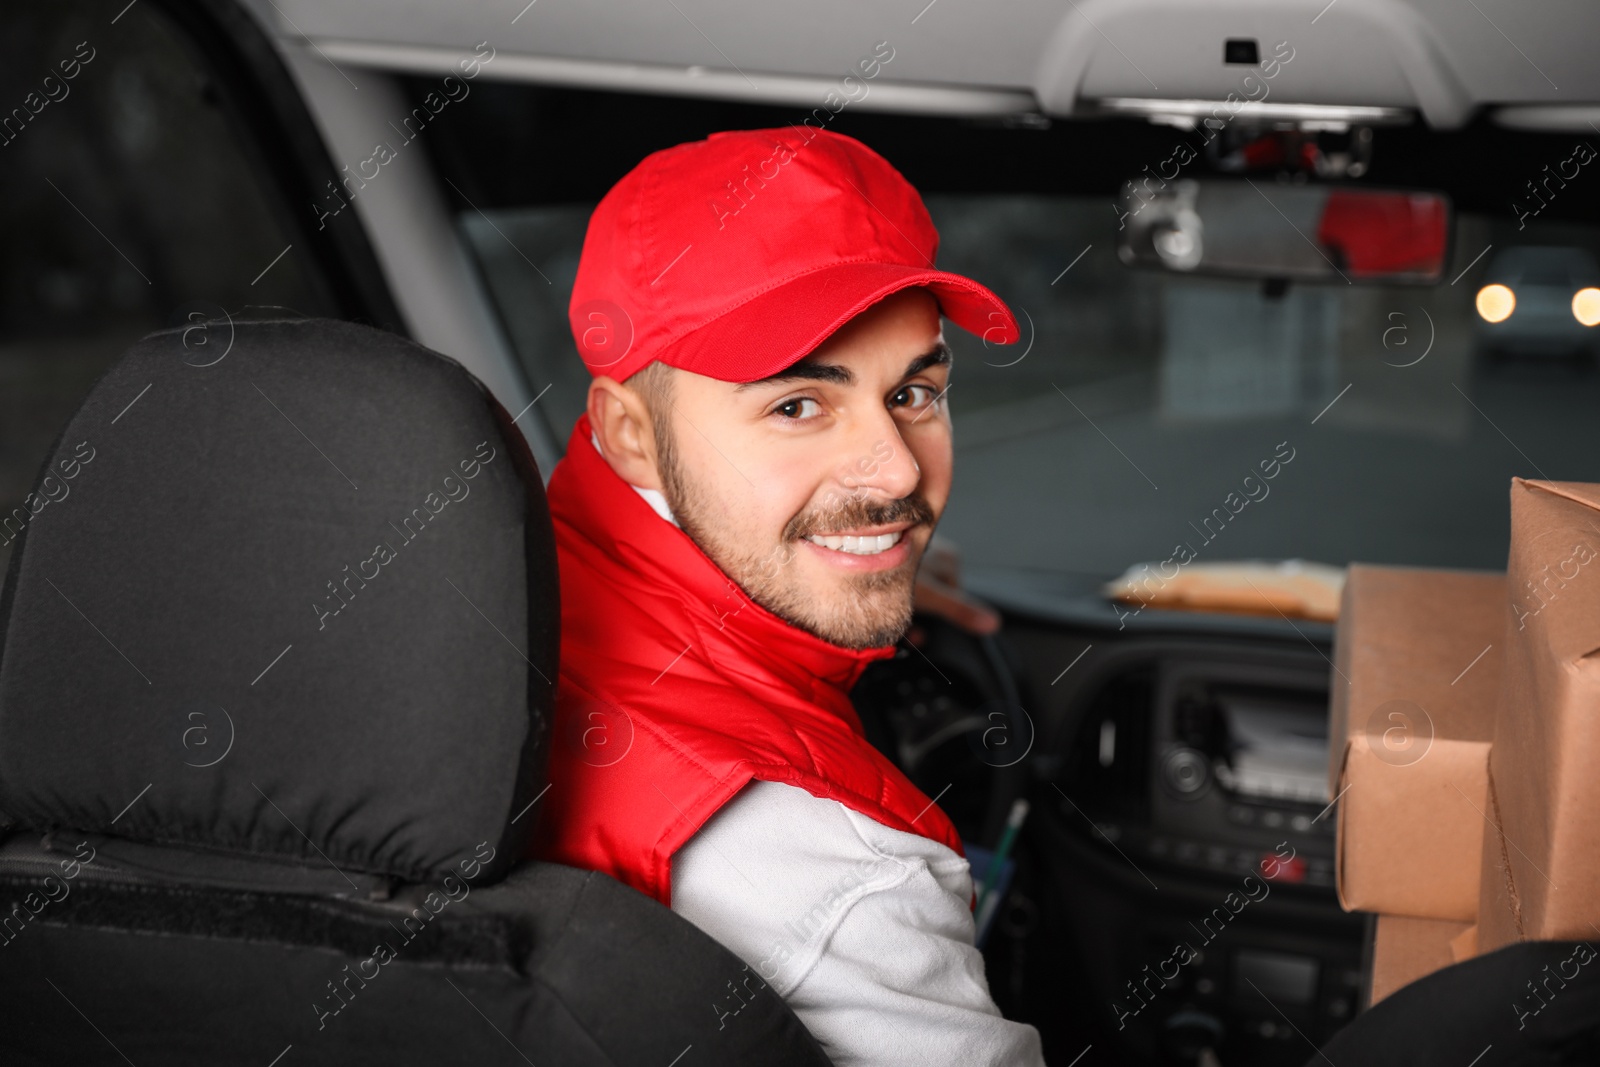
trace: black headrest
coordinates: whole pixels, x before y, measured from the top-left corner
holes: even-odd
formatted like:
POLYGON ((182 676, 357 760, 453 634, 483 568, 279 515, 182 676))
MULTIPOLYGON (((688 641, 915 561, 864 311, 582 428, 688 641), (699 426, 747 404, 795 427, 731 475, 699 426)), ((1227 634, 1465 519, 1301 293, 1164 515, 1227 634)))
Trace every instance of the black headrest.
POLYGON ((456 362, 396 336, 350 323, 316 320, 196 325, 143 338, 95 386, 58 441, 28 503, 0 521, 0 536, 17 539, 0 604, 0 810, 27 828, 84 831, 144 843, 414 881, 431 881, 491 855, 477 881, 497 878, 522 858, 533 815, 525 810, 542 788, 559 641, 556 554, 542 483, 522 436, 481 384, 456 362))

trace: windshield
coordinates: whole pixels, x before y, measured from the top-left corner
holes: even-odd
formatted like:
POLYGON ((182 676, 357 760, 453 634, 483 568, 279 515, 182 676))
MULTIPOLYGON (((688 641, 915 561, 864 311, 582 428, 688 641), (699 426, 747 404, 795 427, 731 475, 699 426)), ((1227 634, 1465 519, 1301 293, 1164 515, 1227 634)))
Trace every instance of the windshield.
MULTIPOLYGON (((1523 283, 1524 315, 1492 325, 1478 309, 1480 289, 1532 254, 1537 268, 1600 255, 1600 233, 1573 189, 1563 210, 1518 215, 1511 188, 1468 185, 1449 157, 1488 151, 1470 140, 1507 136, 1497 131, 1454 134, 1439 164, 1388 177, 1389 185, 1442 189, 1458 205, 1444 279, 1433 285, 1266 283, 1129 268, 1117 257, 1118 217, 1111 175, 1133 175, 1150 156, 1141 126, 1057 123, 1048 136, 1069 149, 1078 139, 1097 158, 1088 181, 1029 130, 983 131, 994 145, 1012 137, 1032 152, 995 161, 990 190, 970 160, 951 172, 953 153, 922 176, 910 147, 897 158, 892 118, 860 134, 919 185, 941 236, 938 266, 979 280, 1001 294, 1023 325, 1022 343, 998 347, 946 324, 956 355, 949 394, 956 444, 956 485, 940 530, 960 546, 967 566, 1049 572, 1098 582, 1187 546, 1195 560, 1286 559, 1504 569, 1511 476, 1600 481, 1600 378, 1593 372, 1593 339, 1570 310, 1569 271, 1541 297, 1530 275, 1523 283), (1019 182, 1016 166, 1036 168, 1019 182)), ((459 225, 554 434, 564 445, 589 380, 574 347, 565 313, 587 218, 599 194, 648 150, 704 134, 667 130, 632 157, 608 145, 615 160, 589 196, 539 203, 538 182, 508 184, 471 167, 494 168, 498 155, 441 152, 443 168, 484 192, 458 214, 459 225)), ((478 120, 516 142, 506 122, 520 112, 510 90, 498 113, 478 120)), ((783 124, 782 118, 734 115, 713 128, 783 124)))

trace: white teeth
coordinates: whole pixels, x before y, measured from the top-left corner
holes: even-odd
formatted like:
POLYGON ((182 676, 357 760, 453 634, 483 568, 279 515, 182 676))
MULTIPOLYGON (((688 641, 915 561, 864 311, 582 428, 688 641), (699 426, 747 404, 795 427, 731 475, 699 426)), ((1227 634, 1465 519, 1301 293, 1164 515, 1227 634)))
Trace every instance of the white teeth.
POLYGON ((873 536, 832 536, 810 535, 807 539, 825 548, 857 555, 872 555, 881 553, 895 546, 902 539, 903 531, 873 536))

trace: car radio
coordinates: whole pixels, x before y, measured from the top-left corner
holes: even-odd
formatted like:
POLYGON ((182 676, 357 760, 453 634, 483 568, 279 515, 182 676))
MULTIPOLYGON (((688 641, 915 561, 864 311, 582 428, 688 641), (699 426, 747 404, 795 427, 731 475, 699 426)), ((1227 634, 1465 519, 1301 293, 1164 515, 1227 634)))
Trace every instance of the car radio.
POLYGON ((1319 887, 1332 887, 1334 829, 1327 783, 1328 749, 1326 675, 1305 670, 1167 660, 1157 674, 1151 731, 1150 818, 1142 841, 1130 842, 1153 858, 1188 867, 1237 874, 1266 870, 1275 880, 1319 887), (1295 861, 1267 863, 1283 842, 1295 849, 1295 861))

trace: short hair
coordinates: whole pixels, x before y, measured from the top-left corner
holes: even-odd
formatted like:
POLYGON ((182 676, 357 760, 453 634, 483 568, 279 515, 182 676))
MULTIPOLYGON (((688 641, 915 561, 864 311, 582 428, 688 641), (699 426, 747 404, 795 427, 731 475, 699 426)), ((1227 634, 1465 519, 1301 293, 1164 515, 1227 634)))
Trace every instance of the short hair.
POLYGON ((653 360, 625 379, 623 383, 643 399, 654 423, 660 425, 666 422, 665 416, 672 403, 672 368, 658 360, 653 360))
POLYGON ((642 398, 652 421, 652 436, 656 447, 658 475, 663 482, 663 491, 670 506, 676 511, 682 507, 685 491, 682 475, 678 467, 669 414, 673 406, 673 368, 656 359, 623 380, 623 384, 642 398))

